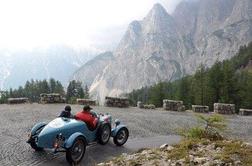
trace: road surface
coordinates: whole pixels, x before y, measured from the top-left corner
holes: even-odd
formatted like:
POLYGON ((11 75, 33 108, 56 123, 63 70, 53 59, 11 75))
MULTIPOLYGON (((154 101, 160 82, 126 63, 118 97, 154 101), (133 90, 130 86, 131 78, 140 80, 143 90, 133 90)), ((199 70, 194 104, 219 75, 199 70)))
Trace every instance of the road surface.
MULTIPOLYGON (((89 148, 85 157, 88 159, 83 162, 89 161, 89 163, 100 162, 108 159, 123 152, 130 152, 144 147, 153 146, 158 146, 164 143, 171 143, 178 140, 168 135, 175 135, 178 128, 187 128, 198 124, 193 113, 183 112, 168 112, 161 109, 155 110, 143 110, 136 108, 131 108, 123 109, 117 108, 95 107, 94 110, 98 112, 111 114, 114 119, 120 118, 123 123, 127 124, 130 132, 129 142, 122 148, 115 147, 112 143, 107 146, 101 146, 99 145, 89 148), (163 136, 168 136, 167 138, 163 136)), ((17 165, 24 166, 33 166, 42 165, 65 164, 64 154, 59 154, 53 155, 47 151, 42 153, 35 153, 26 142, 29 131, 35 123, 43 121, 48 122, 52 120, 58 115, 65 105, 61 104, 44 105, 36 104, 23 104, 19 105, 0 105, 0 166, 13 166, 17 165)), ((225 116, 228 124, 228 135, 229 137, 242 139, 249 142, 252 142, 252 117, 243 117, 235 115, 230 116, 225 116)), ((77 105, 72 106, 73 114, 82 109, 81 106, 77 105)))

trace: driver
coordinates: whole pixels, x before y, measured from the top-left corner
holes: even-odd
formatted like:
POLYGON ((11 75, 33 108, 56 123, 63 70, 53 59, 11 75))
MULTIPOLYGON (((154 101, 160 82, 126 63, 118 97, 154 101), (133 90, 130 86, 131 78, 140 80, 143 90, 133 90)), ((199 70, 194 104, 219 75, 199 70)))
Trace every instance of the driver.
POLYGON ((66 108, 60 113, 59 117, 69 118, 73 118, 73 115, 71 113, 71 106, 68 105, 64 107, 66 108))
POLYGON ((77 120, 81 120, 86 123, 91 130, 95 129, 98 122, 98 119, 96 115, 94 115, 96 114, 91 112, 92 108, 88 105, 87 105, 85 106, 84 106, 82 111, 78 112, 75 116, 76 121, 77 120))

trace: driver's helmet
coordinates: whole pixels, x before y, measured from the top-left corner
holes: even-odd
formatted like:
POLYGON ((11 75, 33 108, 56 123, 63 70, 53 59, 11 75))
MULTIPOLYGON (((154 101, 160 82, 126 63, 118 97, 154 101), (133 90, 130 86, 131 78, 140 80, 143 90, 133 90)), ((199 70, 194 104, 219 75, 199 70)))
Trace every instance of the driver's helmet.
POLYGON ((65 105, 65 111, 66 111, 70 112, 71 110, 71 106, 67 105, 66 107, 65 105))

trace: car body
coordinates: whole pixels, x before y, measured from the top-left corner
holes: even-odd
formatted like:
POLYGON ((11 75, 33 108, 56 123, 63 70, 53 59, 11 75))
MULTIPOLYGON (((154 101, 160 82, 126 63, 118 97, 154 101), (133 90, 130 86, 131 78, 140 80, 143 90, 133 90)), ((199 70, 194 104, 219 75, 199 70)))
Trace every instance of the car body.
POLYGON ((39 151, 46 149, 51 149, 55 152, 66 152, 66 158, 69 163, 79 163, 83 157, 87 146, 95 142, 105 145, 109 141, 110 137, 113 137, 114 143, 119 146, 122 146, 127 141, 129 134, 128 130, 126 125, 121 124, 119 120, 116 120, 115 123, 114 128, 112 128, 112 119, 111 115, 106 114, 106 115, 100 114, 96 115, 98 119, 98 123, 95 129, 90 129, 86 123, 82 121, 71 118, 67 118, 59 117, 55 119, 48 123, 41 122, 36 124, 31 130, 28 142, 34 150, 39 151))

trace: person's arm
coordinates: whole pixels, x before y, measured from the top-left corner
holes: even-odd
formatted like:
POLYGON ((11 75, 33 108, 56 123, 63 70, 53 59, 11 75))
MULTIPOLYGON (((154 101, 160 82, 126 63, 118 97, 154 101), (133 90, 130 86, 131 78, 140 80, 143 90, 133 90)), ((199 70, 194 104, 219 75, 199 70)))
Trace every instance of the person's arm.
POLYGON ((90 111, 90 113, 93 117, 97 118, 97 114, 93 111, 90 111))
POLYGON ((78 120, 79 120, 78 114, 77 112, 74 116, 75 119, 78 120))
POLYGON ((62 111, 58 117, 64 117, 64 112, 62 111))
MULTIPOLYGON (((92 114, 91 113, 90 111, 89 121, 90 122, 88 122, 91 127, 94 128, 95 128, 97 121, 98 118, 92 114)), ((95 115, 96 115, 96 114, 95 113, 95 115)))
POLYGON ((70 118, 74 119, 76 117, 74 115, 70 113, 69 119, 70 118))

